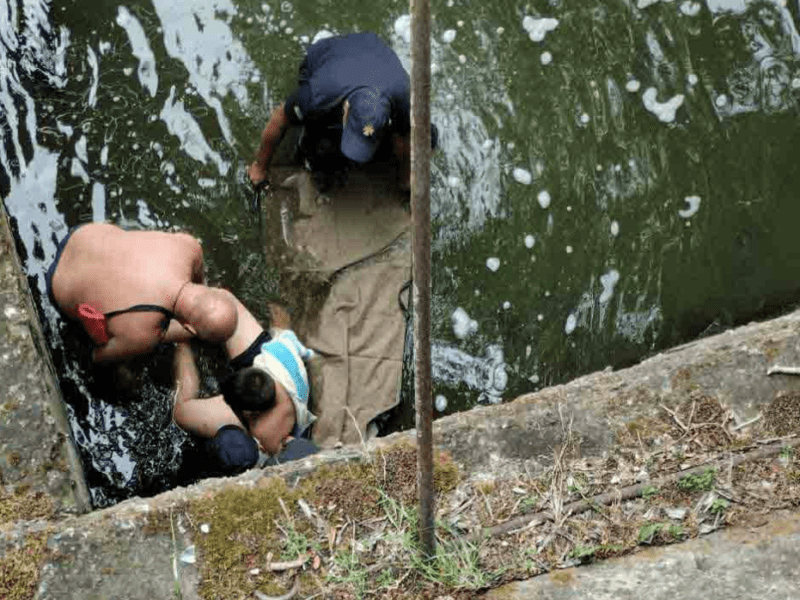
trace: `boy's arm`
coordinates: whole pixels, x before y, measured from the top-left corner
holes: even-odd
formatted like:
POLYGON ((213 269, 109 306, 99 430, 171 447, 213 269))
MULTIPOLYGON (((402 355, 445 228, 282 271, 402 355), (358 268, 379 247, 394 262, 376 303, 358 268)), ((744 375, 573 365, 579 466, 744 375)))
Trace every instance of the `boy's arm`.
POLYGON ((168 328, 162 339, 163 343, 189 342, 188 341, 195 337, 194 333, 185 328, 177 319, 171 319, 168 328))
POLYGON ((196 435, 207 438, 213 437, 222 426, 229 425, 234 425, 241 428, 245 428, 225 401, 221 395, 202 399, 198 398, 199 390, 199 376, 191 347, 186 343, 182 342, 177 344, 174 357, 174 364, 176 387, 173 411, 173 419, 180 428, 196 435))

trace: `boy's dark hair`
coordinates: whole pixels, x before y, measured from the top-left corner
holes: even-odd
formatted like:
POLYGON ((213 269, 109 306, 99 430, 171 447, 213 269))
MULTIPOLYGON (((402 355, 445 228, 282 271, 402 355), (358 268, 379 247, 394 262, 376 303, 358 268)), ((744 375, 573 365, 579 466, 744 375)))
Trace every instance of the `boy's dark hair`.
POLYGON ((223 380, 220 385, 223 398, 242 421, 242 411, 268 411, 276 405, 275 386, 273 379, 265 370, 254 367, 248 367, 235 372, 223 380))

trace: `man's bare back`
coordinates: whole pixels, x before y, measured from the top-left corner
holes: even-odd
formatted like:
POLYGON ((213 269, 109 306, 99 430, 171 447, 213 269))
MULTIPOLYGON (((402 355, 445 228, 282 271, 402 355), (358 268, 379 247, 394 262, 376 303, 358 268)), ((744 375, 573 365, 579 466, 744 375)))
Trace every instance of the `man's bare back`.
POLYGON ((229 292, 203 286, 203 251, 198 241, 188 234, 151 231, 125 231, 111 224, 91 223, 74 230, 57 260, 51 281, 52 298, 63 313, 71 319, 80 319, 79 306, 86 306, 106 316, 105 324, 108 340, 95 349, 94 358, 98 361, 121 360, 151 351, 159 342, 182 341, 196 335, 212 341, 225 341, 236 328, 236 307, 229 292))

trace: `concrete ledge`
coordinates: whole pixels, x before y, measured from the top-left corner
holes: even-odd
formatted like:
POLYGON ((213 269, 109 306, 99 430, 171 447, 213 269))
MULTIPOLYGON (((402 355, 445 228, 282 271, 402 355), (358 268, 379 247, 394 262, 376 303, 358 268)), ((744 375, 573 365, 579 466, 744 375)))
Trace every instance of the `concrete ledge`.
MULTIPOLYGON (((0 305, 4 318, 0 323, 0 389, 4 390, 0 404, 0 483, 8 487, 6 493, 45 494, 53 501, 54 512, 83 512, 92 509, 79 457, 73 443, 61 395, 31 297, 26 277, 22 274, 4 209, 0 207, 0 305)), ((0 503, 4 497, 0 489, 0 503)))
MULTIPOLYGON (((550 464, 554 448, 562 443, 569 422, 580 439, 580 455, 601 456, 612 448, 618 435, 632 423, 644 424, 664 414, 660 404, 673 407, 690 393, 712 396, 733 413, 734 424, 740 424, 757 416, 779 393, 800 391, 800 377, 780 375, 766 376, 770 365, 800 365, 800 310, 780 318, 744 326, 661 353, 633 367, 615 372, 607 371, 587 375, 568 383, 523 396, 510 403, 492 407, 483 407, 437 420, 434 425, 434 442, 450 451, 466 472, 502 477, 527 472, 533 473, 550 464)), ((411 434, 392 435, 387 440, 411 434)))
POLYGON ((650 600, 696 599, 715 600, 749 599, 770 600, 783 600, 800 597, 800 513, 779 513, 758 529, 732 528, 680 544, 644 550, 633 555, 579 568, 556 571, 530 580, 512 583, 488 592, 484 597, 491 600, 537 599, 546 600, 634 600, 646 597, 650 600))

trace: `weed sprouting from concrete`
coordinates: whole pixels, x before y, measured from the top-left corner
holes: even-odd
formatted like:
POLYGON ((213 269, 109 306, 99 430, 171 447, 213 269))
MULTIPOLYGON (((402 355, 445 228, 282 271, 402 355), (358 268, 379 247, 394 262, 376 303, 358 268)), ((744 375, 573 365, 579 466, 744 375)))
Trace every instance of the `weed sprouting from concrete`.
POLYGON ((699 474, 691 474, 684 477, 678 481, 678 488, 684 491, 692 492, 709 491, 714 487, 716 475, 716 469, 710 468, 699 474))

